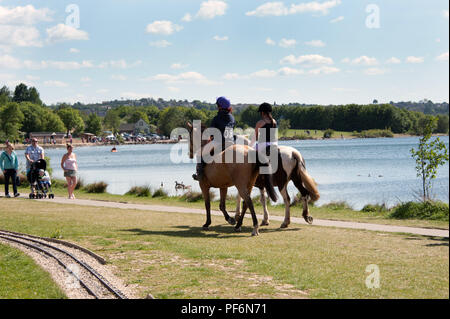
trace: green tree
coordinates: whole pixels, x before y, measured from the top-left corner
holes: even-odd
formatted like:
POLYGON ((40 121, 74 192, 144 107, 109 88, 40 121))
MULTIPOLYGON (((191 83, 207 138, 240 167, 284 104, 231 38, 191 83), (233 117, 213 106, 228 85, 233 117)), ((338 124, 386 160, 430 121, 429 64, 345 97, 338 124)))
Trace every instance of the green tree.
POLYGON ((20 135, 19 130, 22 125, 22 121, 24 120, 24 116, 20 109, 19 104, 11 102, 1 109, 0 114, 1 123, 0 124, 2 130, 3 130, 4 134, 7 139, 14 140, 18 139, 20 135))
POLYGON ((19 103, 22 102, 30 102, 34 104, 42 105, 42 101, 41 100, 38 92, 36 88, 32 87, 28 88, 26 84, 20 83, 20 84, 16 86, 12 100, 19 103))
POLYGON ((285 136, 290 128, 291 127, 290 120, 288 119, 281 119, 278 124, 279 130, 281 136, 285 136))
POLYGON ((84 129, 84 122, 80 115, 78 110, 71 108, 67 107, 69 108, 63 108, 58 111, 57 112, 58 116, 60 117, 66 128, 68 134, 71 132, 82 132, 84 129))
POLYGON ((438 120, 437 124, 436 133, 442 133, 447 134, 449 131, 449 116, 447 115, 438 115, 438 120))
POLYGON ((101 134, 102 130, 102 125, 101 118, 94 113, 91 113, 88 118, 86 122, 86 128, 85 130, 90 133, 97 135, 97 136, 101 134))
POLYGON ((8 102, 10 102, 12 98, 11 93, 11 92, 8 87, 4 86, 0 89, 0 106, 3 105, 4 105, 8 102))
POLYGON ((105 118, 104 119, 104 123, 105 127, 111 129, 115 135, 118 131, 121 123, 121 119, 117 113, 113 110, 109 110, 106 114, 105 118))
POLYGON ((430 117, 423 130, 424 134, 420 139, 418 150, 412 149, 410 150, 412 156, 416 162, 417 177, 420 177, 422 181, 422 197, 423 201, 431 200, 432 180, 436 178, 438 167, 445 164, 449 159, 449 155, 445 143, 440 140, 439 138, 431 139, 433 130, 436 126, 437 119, 434 117, 430 117))

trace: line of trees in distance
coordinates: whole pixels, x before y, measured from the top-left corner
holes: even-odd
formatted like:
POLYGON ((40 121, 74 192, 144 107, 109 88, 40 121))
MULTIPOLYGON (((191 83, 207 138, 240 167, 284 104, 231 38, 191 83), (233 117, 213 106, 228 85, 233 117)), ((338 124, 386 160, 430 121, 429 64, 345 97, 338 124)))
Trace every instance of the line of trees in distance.
MULTIPOLYGON (((19 140, 31 132, 70 132, 75 135, 85 132, 100 136, 106 130, 118 133, 121 123, 136 123, 140 118, 148 123, 153 133, 169 136, 172 130, 178 127, 184 127, 186 122, 199 119, 208 126, 217 112, 214 105, 193 101, 190 106, 173 104, 143 105, 116 105, 112 107, 108 107, 102 116, 97 115, 98 110, 91 110, 78 103, 71 105, 65 103, 54 106, 47 106, 42 103, 38 90, 33 87, 28 87, 24 84, 19 84, 13 91, 4 85, 0 90, 0 141, 8 140, 19 140)), ((273 114, 284 129, 308 129, 346 131, 359 131, 374 129, 388 129, 395 133, 405 133, 421 135, 425 125, 432 116, 436 119, 434 133, 448 133, 449 127, 449 118, 448 114, 431 115, 396 107, 390 104, 380 104, 360 105, 352 104, 351 105, 323 106, 285 105, 275 106, 273 114)), ((244 129, 255 126, 260 117, 256 105, 235 108, 234 113, 238 126, 244 129)))

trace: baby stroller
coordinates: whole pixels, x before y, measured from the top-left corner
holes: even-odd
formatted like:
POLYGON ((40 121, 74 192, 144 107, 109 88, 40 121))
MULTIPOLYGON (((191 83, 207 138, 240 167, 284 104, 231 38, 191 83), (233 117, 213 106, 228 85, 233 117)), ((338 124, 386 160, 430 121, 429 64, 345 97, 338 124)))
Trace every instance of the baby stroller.
POLYGON ((39 170, 46 170, 47 164, 44 159, 39 159, 31 164, 31 168, 29 172, 27 177, 30 185, 31 192, 29 196, 30 199, 39 199, 46 198, 53 199, 54 195, 50 184, 48 187, 43 186, 43 184, 39 182, 39 170))

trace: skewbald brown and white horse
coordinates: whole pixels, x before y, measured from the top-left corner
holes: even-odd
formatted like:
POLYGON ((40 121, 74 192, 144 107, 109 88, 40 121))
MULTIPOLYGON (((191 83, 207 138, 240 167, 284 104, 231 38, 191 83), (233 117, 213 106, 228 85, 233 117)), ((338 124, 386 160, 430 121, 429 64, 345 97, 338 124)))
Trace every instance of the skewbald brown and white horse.
MULTIPOLYGON (((312 224, 313 219, 309 214, 308 201, 317 201, 320 197, 316 182, 307 172, 305 162, 299 151, 294 148, 287 146, 278 146, 279 158, 279 163, 277 171, 273 174, 273 183, 279 190, 283 198, 285 206, 285 218, 280 228, 287 228, 290 223, 290 208, 291 202, 287 189, 288 184, 291 180, 300 192, 302 196, 303 210, 303 218, 308 224, 312 224)), ((267 204, 264 187, 262 187, 262 180, 258 179, 254 185, 260 189, 260 200, 264 210, 264 217, 261 226, 265 226, 269 225, 269 213, 267 208, 267 204)), ((235 219, 239 218, 240 214, 240 205, 241 199, 238 194, 237 199, 236 212, 235 219)), ((239 138, 243 139, 245 144, 250 144, 251 141, 241 136, 239 138)), ((242 211, 245 215, 246 206, 244 202, 242 211)))
MULTIPOLYGON (((272 200, 276 201, 277 197, 270 175, 259 175, 261 166, 271 166, 267 159, 261 160, 256 150, 247 145, 240 145, 236 144, 227 148, 223 151, 214 155, 214 161, 205 166, 203 176, 199 182, 205 203, 207 218, 205 223, 203 229, 207 230, 211 223, 211 219, 210 188, 220 188, 220 209, 224 215, 226 221, 231 225, 235 225, 236 231, 240 231, 244 217, 245 211, 240 214, 237 219, 230 217, 226 209, 226 197, 228 188, 234 185, 237 189, 240 197, 244 200, 245 206, 249 208, 253 219, 253 228, 252 237, 259 234, 259 227, 256 215, 250 194, 259 176, 262 189, 266 191, 272 200), (225 159, 243 159, 238 162, 234 161, 230 163, 225 159), (249 159, 257 159, 256 163, 249 159)), ((194 137, 199 133, 203 133, 206 127, 198 128, 187 122, 187 127, 190 136, 189 143, 189 157, 192 159, 196 150, 194 150, 194 137), (196 131, 201 129, 201 132, 196 131)), ((201 151, 207 143, 207 140, 201 140, 201 151)))

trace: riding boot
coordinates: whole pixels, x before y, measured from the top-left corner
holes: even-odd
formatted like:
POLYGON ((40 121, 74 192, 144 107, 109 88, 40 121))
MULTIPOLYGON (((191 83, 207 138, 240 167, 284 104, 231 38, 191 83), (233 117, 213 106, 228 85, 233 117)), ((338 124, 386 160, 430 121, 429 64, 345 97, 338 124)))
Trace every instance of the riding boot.
POLYGON ((203 160, 199 163, 197 163, 196 170, 196 174, 193 174, 192 176, 194 180, 201 181, 202 177, 203 179, 204 168, 206 165, 207 164, 203 162, 203 160))

